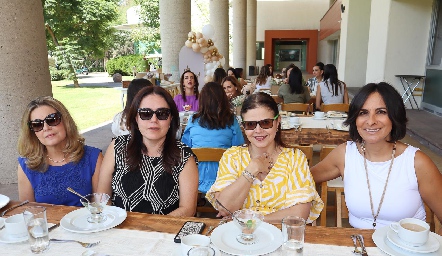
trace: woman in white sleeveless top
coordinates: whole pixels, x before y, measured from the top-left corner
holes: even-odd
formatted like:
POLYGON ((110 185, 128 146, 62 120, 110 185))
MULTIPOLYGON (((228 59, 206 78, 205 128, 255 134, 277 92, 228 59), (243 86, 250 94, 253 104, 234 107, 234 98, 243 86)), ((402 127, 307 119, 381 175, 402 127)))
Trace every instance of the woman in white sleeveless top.
POLYGON ((400 95, 392 86, 387 83, 382 82, 378 84, 372 83, 362 87, 351 103, 346 123, 350 126, 350 135, 351 141, 340 145, 323 160, 311 169, 315 182, 324 182, 341 176, 344 181, 345 200, 349 211, 349 220, 351 225, 356 228, 379 228, 404 218, 417 218, 425 221, 425 214, 424 201, 438 217, 442 220, 442 175, 434 163, 428 156, 418 149, 398 141, 405 137, 407 120, 405 108, 400 95))
POLYGON ((333 64, 328 64, 324 66, 324 77, 323 81, 318 84, 316 91, 316 109, 320 110, 322 101, 325 104, 330 104, 349 103, 348 93, 346 85, 344 82, 339 80, 336 68, 333 64))

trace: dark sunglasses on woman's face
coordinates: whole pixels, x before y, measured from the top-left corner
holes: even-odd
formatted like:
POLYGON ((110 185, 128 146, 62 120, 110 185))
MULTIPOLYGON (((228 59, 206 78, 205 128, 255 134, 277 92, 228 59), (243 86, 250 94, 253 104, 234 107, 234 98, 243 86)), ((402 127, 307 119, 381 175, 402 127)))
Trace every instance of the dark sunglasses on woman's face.
POLYGON ((171 113, 170 109, 166 108, 159 108, 156 110, 155 111, 149 108, 139 108, 138 111, 138 113, 141 119, 144 120, 149 120, 153 117, 154 113, 158 119, 161 120, 167 120, 169 117, 171 113))
POLYGON ((245 130, 253 130, 256 128, 257 124, 263 129, 268 129, 273 128, 273 121, 280 115, 278 114, 274 118, 259 120, 261 121, 243 121, 242 124, 245 130))
POLYGON ((39 132, 39 131, 43 130, 44 126, 44 122, 45 122, 50 126, 57 126, 61 121, 61 113, 57 112, 55 113, 50 114, 42 120, 41 119, 37 119, 29 121, 28 124, 31 130, 35 132, 39 132))

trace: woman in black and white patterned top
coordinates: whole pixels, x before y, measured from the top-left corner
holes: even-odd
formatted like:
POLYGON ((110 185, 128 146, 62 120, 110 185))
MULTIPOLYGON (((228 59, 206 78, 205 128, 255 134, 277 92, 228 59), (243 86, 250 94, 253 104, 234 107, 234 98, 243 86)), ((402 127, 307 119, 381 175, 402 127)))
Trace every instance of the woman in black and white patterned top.
POLYGON ((112 203, 116 206, 123 208, 128 211, 132 211, 157 214, 168 214, 174 216, 194 216, 196 206, 198 179, 198 172, 196 158, 190 148, 175 139, 175 135, 179 125, 179 114, 173 99, 167 91, 159 86, 143 88, 134 99, 127 118, 127 124, 131 134, 116 137, 111 143, 107 149, 101 170, 98 191, 112 194, 112 203))

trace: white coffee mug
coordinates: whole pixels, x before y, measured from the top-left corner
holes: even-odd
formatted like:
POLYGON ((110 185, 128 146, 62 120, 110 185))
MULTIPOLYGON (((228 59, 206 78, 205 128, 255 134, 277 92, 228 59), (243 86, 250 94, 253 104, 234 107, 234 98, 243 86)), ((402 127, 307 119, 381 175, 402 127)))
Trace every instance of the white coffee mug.
POLYGON ((314 111, 314 117, 318 119, 323 119, 325 114, 325 113, 320 111, 316 111, 315 113, 314 111))
POLYGON ((391 223, 390 226, 391 229, 398 234, 399 238, 406 243, 413 246, 419 246, 424 244, 428 241, 430 227, 427 223, 421 220, 413 218, 406 218, 399 221, 400 222, 391 223))
POLYGON ((298 124, 300 124, 300 118, 295 116, 294 117, 290 117, 290 123, 292 126, 298 124))
POLYGON ((210 244, 210 238, 207 236, 202 235, 198 234, 190 234, 192 235, 188 235, 181 238, 181 247, 182 255, 188 256, 187 255, 190 249, 201 246, 208 247, 210 244))
POLYGON ((24 219, 23 214, 16 214, 6 218, 5 223, 5 228, 6 232, 10 237, 14 239, 21 238, 28 235, 28 234, 24 219))

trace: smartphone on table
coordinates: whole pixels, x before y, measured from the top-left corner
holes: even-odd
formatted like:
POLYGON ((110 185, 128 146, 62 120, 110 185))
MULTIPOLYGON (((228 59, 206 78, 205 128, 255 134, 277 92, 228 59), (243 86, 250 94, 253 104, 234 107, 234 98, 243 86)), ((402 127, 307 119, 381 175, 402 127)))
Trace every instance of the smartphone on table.
POLYGON ((175 237, 174 240, 175 243, 181 243, 181 238, 188 235, 193 234, 201 234, 205 227, 205 223, 201 222, 186 221, 183 225, 182 227, 175 237))

